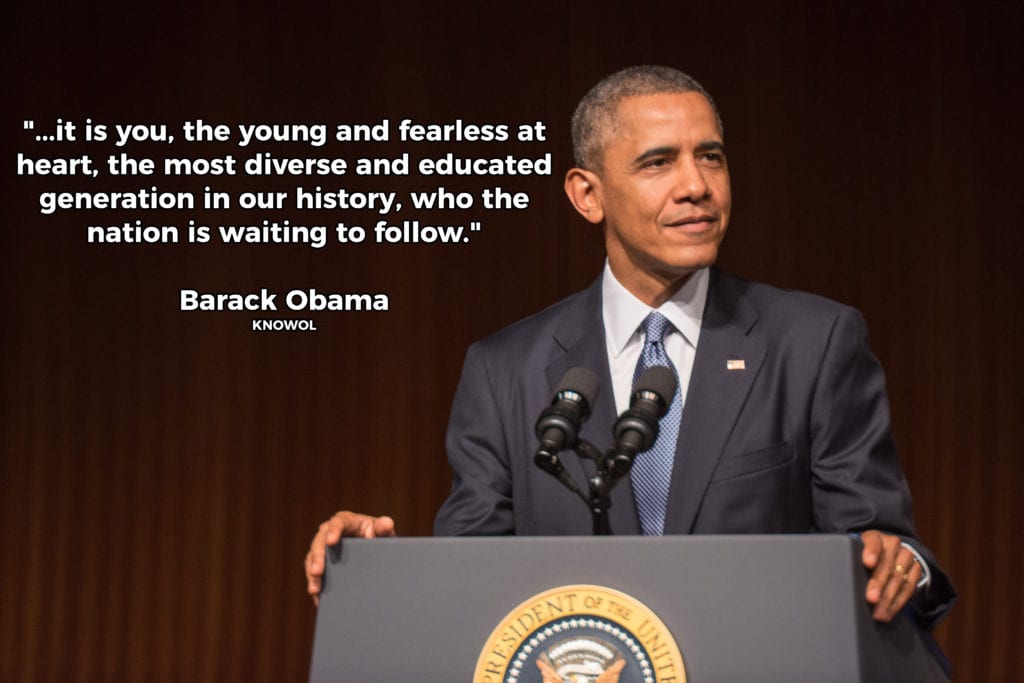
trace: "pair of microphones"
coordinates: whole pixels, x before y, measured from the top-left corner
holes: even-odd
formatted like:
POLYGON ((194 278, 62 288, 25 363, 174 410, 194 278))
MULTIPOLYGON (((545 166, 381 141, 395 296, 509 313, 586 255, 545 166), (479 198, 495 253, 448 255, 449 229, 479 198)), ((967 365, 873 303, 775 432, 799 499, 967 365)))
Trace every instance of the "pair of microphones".
POLYGON ((565 450, 575 450, 597 461, 598 471, 614 481, 628 473, 638 453, 649 449, 657 440, 659 420, 664 416, 672 402, 678 383, 675 373, 666 366, 651 366, 637 379, 631 395, 629 408, 620 415, 613 426, 614 445, 603 455, 578 436, 583 423, 590 415, 598 393, 599 383, 597 375, 587 368, 575 367, 566 372, 561 379, 551 404, 539 416, 535 431, 540 444, 533 459, 537 465, 557 478, 573 491, 580 493, 578 487, 568 475, 557 454, 565 450))

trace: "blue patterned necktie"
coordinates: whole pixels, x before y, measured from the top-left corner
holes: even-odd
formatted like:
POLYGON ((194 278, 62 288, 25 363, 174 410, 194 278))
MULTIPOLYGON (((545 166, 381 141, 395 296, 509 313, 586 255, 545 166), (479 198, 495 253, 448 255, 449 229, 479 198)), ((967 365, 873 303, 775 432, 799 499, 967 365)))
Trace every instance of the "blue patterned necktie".
MULTIPOLYGON (((668 494, 682 413, 681 389, 677 386, 670 408, 664 417, 660 420, 658 437, 652 447, 638 455, 632 468, 631 479, 642 530, 645 535, 663 535, 668 494)), ((634 374, 633 383, 649 368, 656 365, 667 366, 678 377, 676 369, 667 355, 663 341, 667 332, 674 328, 669 320, 657 312, 651 312, 641 324, 645 334, 644 346, 634 374)))

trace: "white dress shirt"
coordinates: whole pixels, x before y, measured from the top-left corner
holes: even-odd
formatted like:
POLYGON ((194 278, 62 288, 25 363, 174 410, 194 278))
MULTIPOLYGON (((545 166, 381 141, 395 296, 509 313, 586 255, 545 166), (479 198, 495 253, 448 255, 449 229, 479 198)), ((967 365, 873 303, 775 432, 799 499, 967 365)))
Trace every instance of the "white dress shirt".
POLYGON ((684 412, 688 387, 700 334, 702 320, 708 289, 709 273, 706 267, 694 273, 673 297, 655 310, 634 296, 616 279, 606 261, 602 286, 602 312, 616 411, 620 414, 629 407, 635 370, 644 345, 644 335, 640 325, 650 312, 656 310, 667 318, 675 328, 665 334, 664 347, 678 374, 684 412))

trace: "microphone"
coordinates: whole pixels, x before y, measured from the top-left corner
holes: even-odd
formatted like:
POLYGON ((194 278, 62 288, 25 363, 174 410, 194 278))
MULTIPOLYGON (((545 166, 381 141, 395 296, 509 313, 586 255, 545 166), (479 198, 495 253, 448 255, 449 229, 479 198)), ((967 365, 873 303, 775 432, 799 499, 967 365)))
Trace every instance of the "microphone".
POLYGON ((657 365, 647 369, 636 382, 630 403, 630 408, 619 417, 613 428, 613 433, 616 443, 613 454, 606 462, 607 471, 614 476, 621 476, 628 472, 637 453, 651 448, 655 442, 658 434, 658 422, 668 410, 674 397, 678 383, 675 373, 668 367, 657 365))
POLYGON ((577 367, 571 369, 564 374, 560 381, 551 405, 542 412, 536 424, 535 429, 540 445, 534 456, 535 463, 541 468, 561 479, 568 478, 561 463, 557 457, 557 452, 576 447, 578 432, 582 424, 589 416, 598 391, 599 381, 595 373, 585 368, 577 367))
POLYGON ((599 381, 595 373, 585 368, 577 367, 571 369, 564 374, 560 381, 551 405, 541 413, 535 428, 542 450, 553 453, 575 446, 578 431, 583 421, 589 417, 598 389, 599 381))

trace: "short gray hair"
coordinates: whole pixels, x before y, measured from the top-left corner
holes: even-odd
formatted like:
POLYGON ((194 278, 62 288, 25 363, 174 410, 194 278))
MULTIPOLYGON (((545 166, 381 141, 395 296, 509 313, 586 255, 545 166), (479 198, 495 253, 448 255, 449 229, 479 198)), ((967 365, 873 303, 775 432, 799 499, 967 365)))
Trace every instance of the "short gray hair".
POLYGON ((719 128, 723 128, 720 115, 710 95, 694 78, 679 70, 663 66, 647 65, 629 67, 605 77, 588 92, 579 103, 573 115, 571 128, 575 162, 579 167, 590 170, 599 170, 602 162, 605 139, 614 126, 618 106, 621 100, 628 97, 666 93, 698 92, 706 98, 714 111, 719 128))

